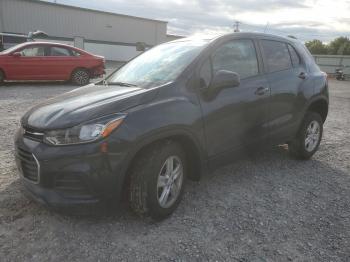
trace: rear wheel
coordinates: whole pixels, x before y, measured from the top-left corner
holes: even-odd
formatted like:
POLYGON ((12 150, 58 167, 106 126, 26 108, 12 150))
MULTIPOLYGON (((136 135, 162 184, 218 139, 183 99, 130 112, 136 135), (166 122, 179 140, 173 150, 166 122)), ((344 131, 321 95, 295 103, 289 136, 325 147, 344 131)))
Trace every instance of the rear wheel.
POLYGON ((323 130, 323 121, 321 117, 318 113, 312 112, 307 112, 304 119, 300 129, 296 137, 293 141, 289 143, 289 151, 292 156, 296 158, 306 160, 311 158, 318 149, 322 138, 323 130))
POLYGON ((136 161, 133 166, 130 175, 129 203, 132 210, 137 214, 142 216, 148 215, 157 220, 163 219, 170 215, 176 208, 181 200, 187 171, 185 154, 179 145, 173 142, 167 141, 168 142, 153 146, 142 154, 136 161))
POLYGON ((77 85, 82 86, 89 84, 90 80, 90 76, 87 70, 83 69, 78 69, 74 71, 72 75, 72 82, 77 85))

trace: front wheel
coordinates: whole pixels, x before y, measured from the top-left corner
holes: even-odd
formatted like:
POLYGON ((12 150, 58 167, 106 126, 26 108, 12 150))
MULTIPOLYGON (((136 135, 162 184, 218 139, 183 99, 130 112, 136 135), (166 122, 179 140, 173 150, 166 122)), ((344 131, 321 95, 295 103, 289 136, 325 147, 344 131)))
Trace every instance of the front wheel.
POLYGON ((318 149, 322 138, 323 132, 323 121, 321 117, 318 113, 312 112, 307 112, 304 118, 303 122, 299 131, 297 135, 293 141, 289 143, 289 151, 292 156, 296 158, 306 160, 311 158, 315 153, 318 149))
POLYGON ((78 69, 74 71, 71 78, 73 83, 77 85, 82 86, 89 84, 90 80, 90 76, 88 71, 83 69, 78 69))
POLYGON ((137 159, 132 168, 130 175, 129 204, 132 210, 137 214, 142 216, 147 215, 151 216, 153 219, 160 220, 165 218, 174 212, 180 201, 182 196, 187 173, 185 154, 180 146, 176 143, 167 140, 167 142, 155 145, 147 150, 137 159))
POLYGON ((5 79, 4 73, 0 70, 0 85, 3 84, 3 83, 5 79))

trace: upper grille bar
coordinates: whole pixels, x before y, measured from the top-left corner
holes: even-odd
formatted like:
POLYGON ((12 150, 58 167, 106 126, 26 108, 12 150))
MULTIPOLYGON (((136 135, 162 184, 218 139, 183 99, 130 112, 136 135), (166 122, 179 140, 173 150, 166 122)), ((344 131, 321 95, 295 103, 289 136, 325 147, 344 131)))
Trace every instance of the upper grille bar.
POLYGON ((43 132, 39 132, 29 128, 23 128, 24 130, 24 136, 30 139, 37 141, 43 141, 44 135, 44 133, 43 132))

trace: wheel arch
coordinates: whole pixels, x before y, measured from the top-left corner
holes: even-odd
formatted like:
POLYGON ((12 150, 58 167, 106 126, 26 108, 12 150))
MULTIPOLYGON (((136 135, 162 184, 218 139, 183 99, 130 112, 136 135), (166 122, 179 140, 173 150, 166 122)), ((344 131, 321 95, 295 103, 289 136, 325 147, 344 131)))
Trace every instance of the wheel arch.
POLYGON ((147 138, 137 142, 136 144, 138 145, 129 155, 124 175, 122 182, 123 185, 122 190, 124 190, 128 187, 130 170, 139 157, 148 149, 153 146, 159 143, 165 143, 173 141, 179 144, 183 148, 186 155, 186 159, 188 164, 189 172, 189 179, 193 181, 199 181, 201 177, 203 171, 203 167, 205 163, 204 152, 200 148, 199 144, 193 136, 184 131, 174 131, 170 132, 163 132, 159 134, 147 136, 152 137, 151 139, 147 138))
POLYGON ((313 99, 312 99, 308 105, 306 111, 309 111, 317 113, 322 117, 323 122, 325 122, 326 119, 328 114, 328 99, 321 97, 317 97, 313 99))

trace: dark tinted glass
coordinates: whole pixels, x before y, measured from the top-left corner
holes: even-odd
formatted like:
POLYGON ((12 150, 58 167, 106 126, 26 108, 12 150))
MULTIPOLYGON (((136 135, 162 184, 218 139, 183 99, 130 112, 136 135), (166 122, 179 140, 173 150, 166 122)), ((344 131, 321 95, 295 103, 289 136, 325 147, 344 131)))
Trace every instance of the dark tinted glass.
POLYGON ((257 75, 259 71, 255 48, 253 42, 250 40, 235 40, 224 44, 215 51, 212 58, 213 64, 213 69, 214 73, 220 70, 226 70, 238 73, 241 79, 243 79, 252 76, 257 75))
POLYGON ((262 50, 264 58, 264 62, 267 68, 268 72, 275 72, 284 70, 288 69, 292 67, 291 58, 286 44, 282 42, 267 40, 262 40, 261 42, 262 50))
POLYGON ((293 65, 294 66, 298 66, 300 63, 300 58, 298 54, 294 48, 295 47, 293 47, 290 45, 288 45, 288 47, 291 57, 293 65))

